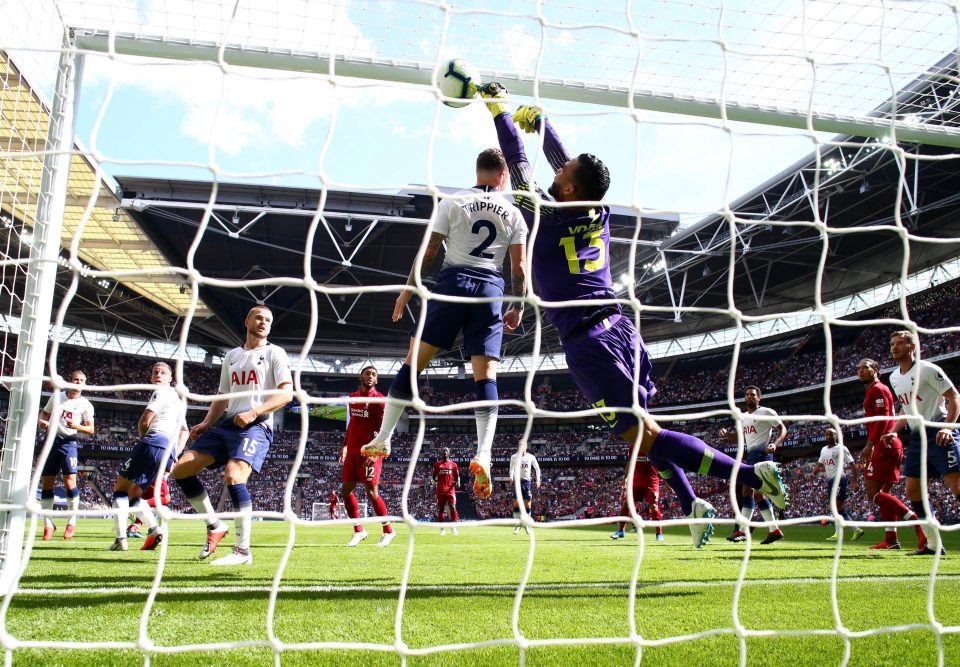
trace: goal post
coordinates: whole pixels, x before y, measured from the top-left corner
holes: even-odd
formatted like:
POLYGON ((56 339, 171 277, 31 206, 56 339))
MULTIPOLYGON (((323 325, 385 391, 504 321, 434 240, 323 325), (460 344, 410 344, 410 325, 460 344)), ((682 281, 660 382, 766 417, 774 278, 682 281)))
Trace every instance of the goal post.
POLYGON ((74 145, 77 93, 83 56, 74 50, 66 36, 60 57, 48 129, 40 186, 32 228, 32 238, 27 266, 13 379, 10 385, 10 400, 0 468, 0 553, 0 592, 7 596, 16 585, 21 565, 27 505, 32 501, 33 477, 31 473, 43 379, 46 373, 46 349, 52 312, 54 288, 60 248, 61 230, 74 145))

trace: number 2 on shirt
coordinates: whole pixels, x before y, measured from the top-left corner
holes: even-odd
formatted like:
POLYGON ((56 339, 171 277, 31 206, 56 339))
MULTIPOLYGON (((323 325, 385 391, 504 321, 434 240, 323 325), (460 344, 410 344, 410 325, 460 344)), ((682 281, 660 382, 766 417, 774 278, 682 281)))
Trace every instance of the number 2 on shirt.
POLYGON ((607 260, 607 255, 604 241, 601 237, 602 228, 583 234, 582 239, 589 239, 589 246, 598 250, 597 258, 582 260, 577 256, 576 237, 574 235, 562 237, 559 244, 563 247, 569 270, 571 274, 591 273, 605 267, 607 260))

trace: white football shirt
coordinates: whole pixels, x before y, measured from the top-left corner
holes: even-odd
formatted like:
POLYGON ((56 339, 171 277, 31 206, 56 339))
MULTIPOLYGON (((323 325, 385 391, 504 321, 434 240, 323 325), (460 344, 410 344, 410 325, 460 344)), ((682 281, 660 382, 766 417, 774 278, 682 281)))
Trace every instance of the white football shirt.
MULTIPOLYGON (((229 351, 224 358, 221 373, 219 392, 224 393, 247 392, 243 395, 230 398, 224 414, 224 419, 231 419, 238 414, 263 404, 266 398, 265 392, 277 389, 282 383, 292 383, 292 376, 287 355, 283 349, 273 344, 269 344, 250 350, 238 347, 229 351)), ((273 413, 266 416, 264 423, 273 428, 273 413)))
POLYGON ((760 405, 753 413, 742 413, 741 422, 746 451, 752 451, 766 448, 771 440, 771 434, 780 422, 778 415, 774 410, 760 405))
POLYGON ((902 374, 898 366, 891 374, 890 380, 894 393, 901 407, 900 414, 909 413, 912 396, 916 391, 917 409, 919 414, 923 419, 933 422, 943 422, 947 414, 944 393, 953 388, 953 384, 941 368, 923 359, 914 363, 910 370, 902 374))
POLYGON ((161 386, 154 391, 145 409, 152 411, 155 415, 149 427, 147 435, 161 435, 171 443, 177 442, 182 425, 185 421, 185 406, 174 388, 167 386, 161 386))
POLYGON ((54 414, 54 397, 52 393, 42 411, 51 415, 51 421, 56 421, 57 427, 57 435, 67 438, 73 438, 77 433, 77 429, 68 427, 68 422, 73 421, 82 424, 93 419, 94 415, 94 409, 92 403, 82 396, 71 399, 66 398, 65 392, 60 392, 59 415, 54 414))
POLYGON ((824 466, 824 470, 823 474, 826 479, 833 480, 837 474, 842 472, 846 464, 854 462, 853 456, 845 445, 839 444, 832 446, 824 446, 821 451, 819 461, 824 466))
POLYGON ((520 479, 524 481, 531 481, 532 477, 532 471, 536 470, 536 479, 539 484, 541 477, 539 465, 535 456, 528 452, 521 457, 517 454, 512 455, 510 462, 509 476, 512 481, 519 470, 520 479))
POLYGON ((473 267, 501 272, 509 246, 525 244, 527 236, 527 227, 518 208, 499 192, 473 188, 459 191, 451 198, 443 199, 439 205, 433 231, 446 236, 446 252, 443 264, 444 269, 452 267, 473 267))

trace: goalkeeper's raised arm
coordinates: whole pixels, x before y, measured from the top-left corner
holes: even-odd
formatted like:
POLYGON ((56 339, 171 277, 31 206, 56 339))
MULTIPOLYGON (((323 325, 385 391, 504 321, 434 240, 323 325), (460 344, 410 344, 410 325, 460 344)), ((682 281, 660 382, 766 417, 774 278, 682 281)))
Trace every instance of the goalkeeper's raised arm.
POLYGON ((543 135, 543 150, 549 164, 554 171, 560 170, 573 157, 568 154, 549 120, 543 113, 542 108, 535 106, 521 106, 512 116, 513 120, 519 128, 528 133, 538 132, 543 135))
MULTIPOLYGON (((507 98, 507 90, 495 82, 482 87, 481 92, 493 117, 501 150, 507 163, 513 189, 517 191, 528 190, 535 191, 540 198, 550 200, 549 196, 538 188, 533 178, 532 169, 526 155, 522 141, 511 116, 504 102, 507 98)), ((515 202, 526 214, 536 211, 536 203, 526 196, 515 196, 515 202)))

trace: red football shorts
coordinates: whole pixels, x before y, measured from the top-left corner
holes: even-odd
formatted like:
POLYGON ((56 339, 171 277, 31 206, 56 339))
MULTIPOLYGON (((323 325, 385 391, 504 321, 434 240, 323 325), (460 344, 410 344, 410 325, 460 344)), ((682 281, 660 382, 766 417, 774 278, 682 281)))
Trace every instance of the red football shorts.
POLYGON ((899 438, 895 438, 892 446, 888 447, 878 443, 874 447, 871 460, 866 469, 865 478, 882 483, 898 483, 901 475, 901 468, 904 456, 902 444, 899 438))
POLYGON ((456 496, 455 491, 452 490, 448 492, 442 492, 438 491, 436 494, 437 505, 441 510, 447 503, 453 507, 456 507, 456 496))
POLYGON ((341 478, 343 482, 352 482, 364 484, 368 483, 376 487, 379 483, 382 465, 382 458, 379 457, 371 458, 366 457, 361 454, 347 453, 343 466, 341 478))
POLYGON ((659 493, 659 482, 655 482, 652 484, 644 486, 643 485, 633 486, 633 496, 635 504, 639 504, 643 502, 653 505, 657 504, 659 493))

